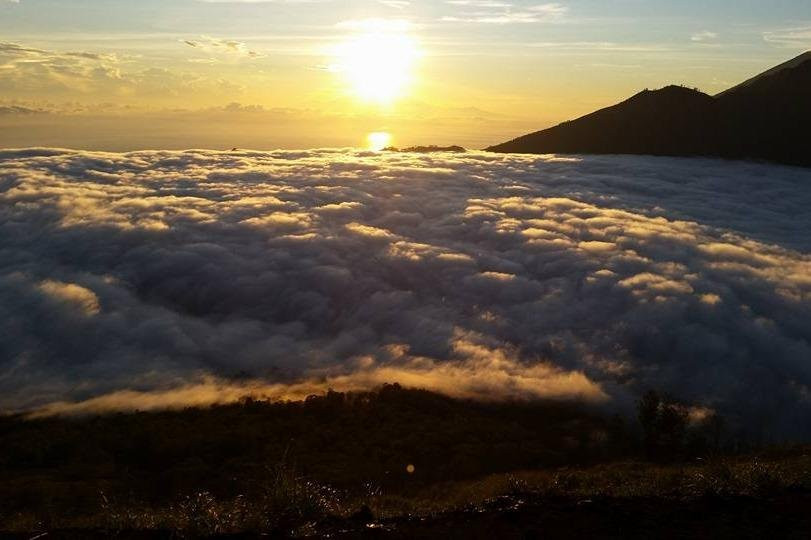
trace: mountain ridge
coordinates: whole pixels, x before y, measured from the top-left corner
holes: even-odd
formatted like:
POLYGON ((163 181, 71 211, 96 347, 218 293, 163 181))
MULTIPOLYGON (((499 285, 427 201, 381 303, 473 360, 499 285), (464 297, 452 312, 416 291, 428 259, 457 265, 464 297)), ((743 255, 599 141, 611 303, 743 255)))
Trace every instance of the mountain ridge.
POLYGON ((584 154, 644 154, 674 156, 701 156, 772 161, 796 165, 811 166, 811 146, 803 132, 811 122, 811 52, 807 52, 715 96, 690 88, 672 85, 656 90, 644 90, 619 103, 544 130, 534 132, 486 149, 494 152, 584 154))
POLYGON ((811 51, 807 51, 794 58, 767 70, 739 84, 721 92, 714 97, 720 97, 751 85, 766 77, 774 75, 786 69, 791 69, 797 67, 807 61, 811 60, 811 51))

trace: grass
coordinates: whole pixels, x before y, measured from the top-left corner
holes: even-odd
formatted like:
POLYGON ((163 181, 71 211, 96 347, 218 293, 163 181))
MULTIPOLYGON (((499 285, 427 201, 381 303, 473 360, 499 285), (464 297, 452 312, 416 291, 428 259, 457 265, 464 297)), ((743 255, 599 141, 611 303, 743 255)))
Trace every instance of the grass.
POLYGON ((222 407, 93 417, 40 419, 0 418, 0 532, 29 533, 59 530, 95 531, 108 536, 128 531, 168 531, 186 538, 204 538, 219 534, 268 532, 283 536, 317 535, 323 526, 446 515, 462 510, 489 509, 495 501, 516 499, 580 501, 594 499, 681 501, 708 497, 770 497, 791 492, 811 491, 811 450, 805 447, 778 448, 765 452, 732 455, 730 448, 700 442, 701 430, 687 429, 678 451, 661 454, 668 464, 640 460, 647 450, 639 431, 571 403, 527 403, 481 404, 390 386, 373 393, 324 395, 295 403, 246 402, 222 407))
POLYGON ((763 498, 796 491, 811 492, 811 455, 803 447, 772 456, 722 457, 683 464, 662 465, 630 461, 579 468, 571 467, 490 475, 476 480, 437 483, 408 493, 388 492, 372 485, 363 485, 354 490, 337 490, 302 476, 284 463, 268 471, 260 495, 252 497, 241 495, 223 500, 206 491, 195 492, 178 498, 165 506, 156 506, 130 499, 113 499, 100 491, 96 511, 81 515, 35 515, 24 512, 0 516, 0 530, 13 533, 66 529, 102 531, 112 535, 126 531, 172 531, 183 537, 202 538, 220 534, 272 532, 293 536, 305 536, 317 533, 320 524, 333 520, 350 521, 366 508, 376 520, 390 521, 407 518, 428 517, 456 511, 483 508, 499 498, 551 498, 577 501, 604 498, 622 499, 651 498, 680 501, 705 497, 746 497, 763 498))
POLYGON ((424 516, 483 505, 496 498, 506 496, 527 496, 565 498, 577 500, 596 498, 668 498, 680 500, 712 496, 723 497, 764 497, 791 490, 811 490, 811 452, 804 448, 796 448, 788 455, 770 456, 722 457, 686 463, 666 465, 631 461, 603 464, 586 468, 561 468, 548 470, 520 471, 507 474, 489 475, 479 480, 438 484, 429 487, 412 496, 405 497, 394 494, 383 497, 380 503, 382 517, 392 518, 407 515, 424 516))

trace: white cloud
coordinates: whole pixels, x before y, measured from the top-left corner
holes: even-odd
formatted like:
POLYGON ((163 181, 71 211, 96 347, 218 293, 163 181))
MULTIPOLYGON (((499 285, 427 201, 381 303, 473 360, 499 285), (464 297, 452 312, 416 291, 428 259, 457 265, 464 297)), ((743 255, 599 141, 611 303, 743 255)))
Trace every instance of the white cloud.
POLYGON ((519 7, 507 2, 484 0, 447 0, 446 3, 461 9, 458 14, 444 16, 442 20, 448 22, 456 22, 496 24, 533 23, 556 21, 561 19, 568 11, 567 7, 559 3, 547 3, 524 7, 519 7))
POLYGON ((290 4, 324 3, 334 1, 332 0, 196 0, 199 2, 217 4, 235 3, 258 4, 267 3, 290 4))
POLYGON ((264 55, 256 51, 249 49, 245 43, 237 40, 231 39, 214 38, 209 36, 203 36, 199 39, 185 39, 180 41, 193 48, 209 53, 223 53, 250 58, 262 58, 264 55))
MULTIPOLYGON (((72 100, 86 102, 90 96, 109 112, 111 98, 121 108, 126 108, 126 101, 136 98, 164 101, 168 99, 188 103, 189 95, 203 95, 233 98, 245 89, 239 84, 222 76, 208 75, 183 69, 158 67, 136 56, 84 50, 66 50, 46 49, 18 43, 0 41, 0 89, 8 99, 72 100), (123 96, 128 97, 123 101, 118 100, 123 96)), ((193 56, 193 49, 197 50, 197 57, 189 60, 209 62, 224 61, 236 62, 261 58, 263 54, 247 47, 244 43, 235 40, 204 37, 199 39, 183 41, 193 56)))
POLYGON ((105 54, 83 51, 52 51, 10 42, 0 41, 0 89, 9 90, 39 90, 45 87, 63 89, 71 86, 79 90, 95 86, 118 84, 123 82, 119 66, 121 60, 116 54, 105 54))
POLYGON ((377 0, 380 4, 396 9, 403 9, 410 6, 411 2, 408 0, 377 0))
POLYGON ((704 31, 693 34, 691 37, 691 41, 696 42, 701 42, 712 41, 716 40, 719 36, 717 33, 709 31, 704 31))
POLYGON ((763 38, 766 42, 780 46, 785 47, 799 48, 800 47, 806 48, 811 47, 811 25, 806 26, 798 26, 773 30, 767 31, 763 33, 763 38))
POLYGON ((323 388, 358 389, 394 381, 477 399, 545 397, 586 400, 621 409, 647 388, 657 388, 779 434, 810 436, 811 336, 811 174, 807 169, 705 160, 634 157, 539 157, 474 153, 458 155, 377 154, 334 150, 259 152, 140 152, 121 154, 31 149, 0 152, 0 409, 15 410, 48 407, 49 411, 172 406, 233 400, 247 392, 274 397, 301 396, 323 388))

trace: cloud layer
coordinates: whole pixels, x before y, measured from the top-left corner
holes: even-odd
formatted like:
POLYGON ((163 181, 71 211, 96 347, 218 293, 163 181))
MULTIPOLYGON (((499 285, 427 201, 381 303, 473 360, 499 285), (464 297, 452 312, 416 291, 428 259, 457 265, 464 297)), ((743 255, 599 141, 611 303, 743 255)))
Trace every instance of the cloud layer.
POLYGON ((804 169, 706 160, 633 157, 536 157, 474 153, 459 155, 376 154, 333 150, 290 152, 141 152, 122 154, 30 149, 0 151, 0 403, 2 409, 90 410, 208 403, 251 394, 297 397, 325 388, 356 389, 393 381, 481 399, 549 397, 580 399, 622 409, 647 387, 668 391, 682 399, 744 419, 750 429, 764 435, 811 435, 811 173, 804 169))

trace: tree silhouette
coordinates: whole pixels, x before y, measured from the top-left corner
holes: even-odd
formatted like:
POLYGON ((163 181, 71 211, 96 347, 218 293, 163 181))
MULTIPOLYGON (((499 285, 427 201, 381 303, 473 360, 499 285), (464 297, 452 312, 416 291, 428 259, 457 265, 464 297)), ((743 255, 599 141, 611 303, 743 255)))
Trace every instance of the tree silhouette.
POLYGON ((683 449, 688 422, 688 414, 685 408, 666 396, 661 396, 656 392, 652 390, 645 393, 638 403, 638 418, 643 431, 643 444, 646 456, 650 459, 659 460, 665 460, 672 459, 680 455, 683 449))

